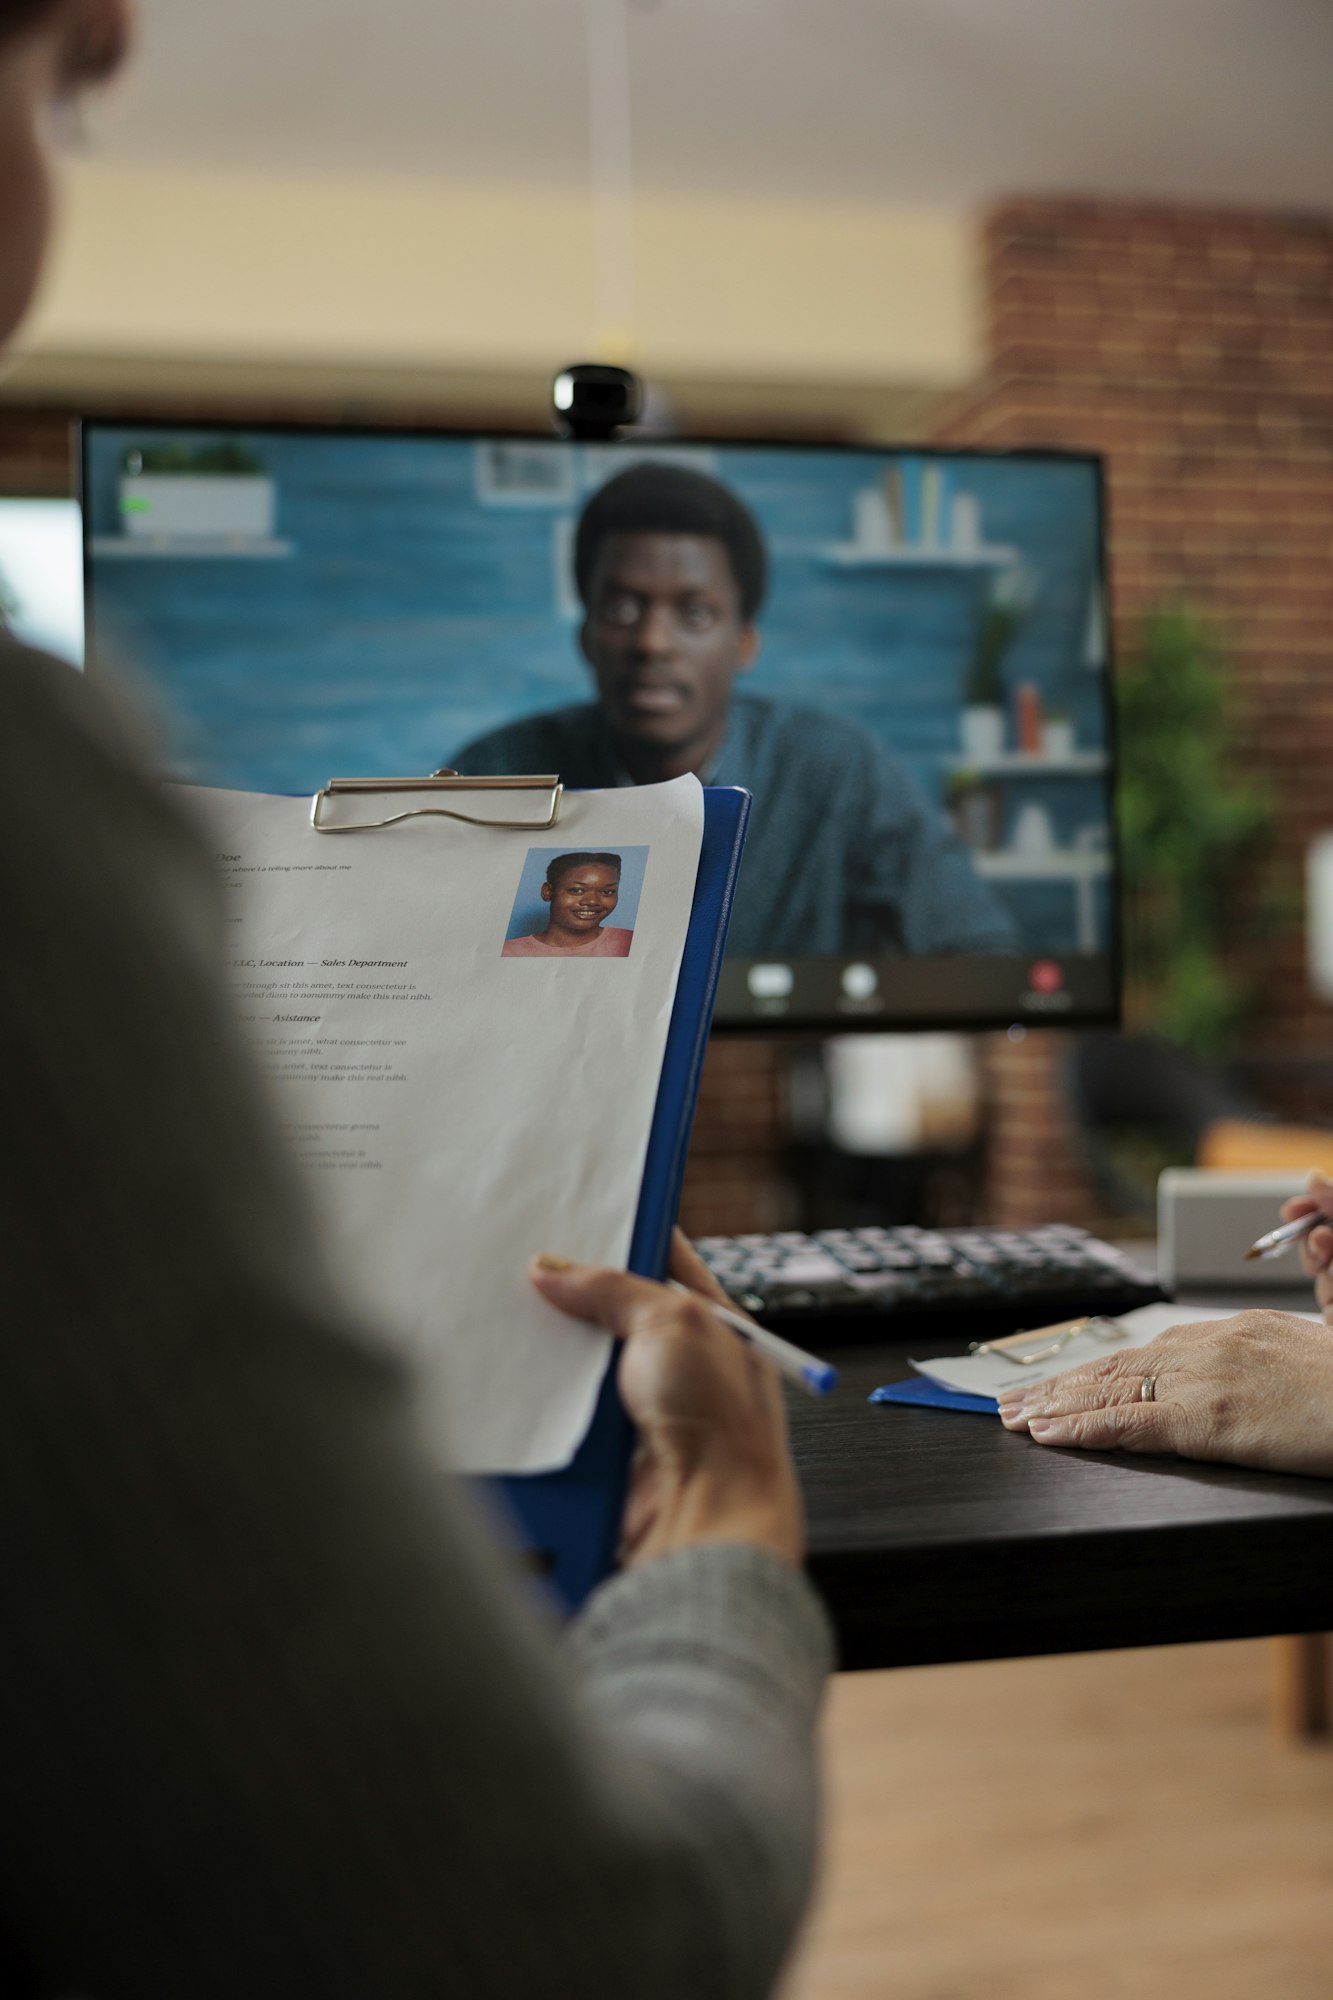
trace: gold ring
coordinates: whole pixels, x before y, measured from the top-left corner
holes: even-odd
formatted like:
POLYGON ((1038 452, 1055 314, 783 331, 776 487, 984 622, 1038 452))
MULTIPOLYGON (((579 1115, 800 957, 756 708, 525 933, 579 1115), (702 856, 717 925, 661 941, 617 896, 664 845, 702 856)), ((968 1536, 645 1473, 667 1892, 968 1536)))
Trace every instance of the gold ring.
POLYGON ((1157 1376, 1153 1375, 1147 1375, 1142 1380, 1139 1395, 1141 1401, 1150 1402, 1155 1400, 1157 1376))

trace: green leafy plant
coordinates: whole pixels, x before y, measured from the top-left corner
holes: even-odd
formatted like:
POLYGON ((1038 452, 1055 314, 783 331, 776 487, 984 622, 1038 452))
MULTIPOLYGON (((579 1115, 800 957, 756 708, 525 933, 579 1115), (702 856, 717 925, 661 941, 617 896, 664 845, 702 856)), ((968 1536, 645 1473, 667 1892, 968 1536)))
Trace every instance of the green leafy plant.
POLYGON ((1230 695, 1225 659, 1216 635, 1204 621, 1185 609, 1163 609, 1146 616, 1131 640, 1118 677, 1119 749, 1119 824, 1123 878, 1126 1024, 1154 1031, 1201 1053, 1225 1053, 1253 1006, 1257 982, 1247 960, 1255 944, 1284 914, 1265 898, 1259 868, 1276 819, 1273 788, 1249 773, 1230 695))
POLYGON ((945 785, 946 802, 957 832, 964 845, 977 852, 991 851, 999 845, 1002 821, 1002 796, 994 781, 978 770, 968 767, 950 772, 945 785))
POLYGON ((238 439, 220 439, 213 442, 193 445, 182 443, 132 448, 123 455, 122 470, 133 476, 147 475, 252 477, 265 474, 267 469, 261 456, 251 446, 238 439))
POLYGON ((1020 564, 998 575, 987 595, 976 630, 972 660, 964 689, 964 701, 969 706, 1002 707, 1006 699, 1001 670, 1003 659, 1030 614, 1036 596, 1032 577, 1020 564))

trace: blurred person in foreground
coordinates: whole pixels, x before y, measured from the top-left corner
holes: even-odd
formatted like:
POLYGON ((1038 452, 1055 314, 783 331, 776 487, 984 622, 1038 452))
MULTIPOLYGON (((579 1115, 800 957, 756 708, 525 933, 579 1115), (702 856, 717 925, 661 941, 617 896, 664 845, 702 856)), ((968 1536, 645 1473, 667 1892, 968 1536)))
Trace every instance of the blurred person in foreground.
POLYGON ((1324 1326, 1278 1310, 1246 1310, 1226 1319, 1180 1324, 1149 1343, 1036 1384, 1008 1389, 1000 1400, 1001 1421, 1045 1445, 1164 1454, 1236 1464, 1263 1470, 1333 1477, 1333 1181, 1312 1172, 1306 1193, 1286 1201, 1281 1212, 1284 1222, 1315 1213, 1326 1216, 1299 1245, 1304 1268, 1313 1277, 1324 1326))
MULTIPOLYGON (((701 1304, 625 1274, 536 1258, 532 1281, 553 1305, 619 1335, 621 1389, 641 1436, 622 1539, 623 1566, 561 1641, 507 1570, 463 1490, 439 1479, 413 1438, 412 1382, 348 1317, 328 1280, 220 990, 221 917, 207 854, 140 760, 128 725, 70 669, 6 645, 0 660, 0 1011, 6 1309, 0 1324, 0 1590, 5 1634, 0 1660, 0 1992, 198 2000, 357 1996, 759 1996, 771 1990, 808 1893, 816 1817, 812 1730, 830 1649, 825 1621, 800 1571, 803 1529, 776 1377, 701 1304)), ((0 0, 0 336, 12 334, 36 285, 48 227, 47 132, 63 101, 116 68, 129 29, 118 0, 0 0)), ((712 1283, 678 1241, 673 1269, 702 1292, 712 1283)))

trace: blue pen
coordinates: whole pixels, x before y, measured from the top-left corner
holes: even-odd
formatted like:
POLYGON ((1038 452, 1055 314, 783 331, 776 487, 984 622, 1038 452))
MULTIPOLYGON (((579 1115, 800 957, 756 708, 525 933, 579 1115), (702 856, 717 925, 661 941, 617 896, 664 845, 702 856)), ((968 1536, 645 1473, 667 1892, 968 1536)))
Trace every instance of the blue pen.
POLYGON ((837 1370, 737 1312, 675 1280, 668 1280, 671 1288, 706 1305, 710 1312, 756 1347, 786 1376, 800 1385, 812 1396, 823 1397, 832 1393, 838 1382, 837 1370))

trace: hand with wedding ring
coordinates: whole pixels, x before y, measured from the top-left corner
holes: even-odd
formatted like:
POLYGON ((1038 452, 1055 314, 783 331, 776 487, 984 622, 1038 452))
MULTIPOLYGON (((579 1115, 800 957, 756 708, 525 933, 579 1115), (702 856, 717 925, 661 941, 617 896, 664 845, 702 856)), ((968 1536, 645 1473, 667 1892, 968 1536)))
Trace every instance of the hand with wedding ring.
MULTIPOLYGON (((1096 1450, 1121 1450, 1233 1463, 1263 1470, 1333 1477, 1333 1325, 1322 1326, 1288 1313, 1252 1309, 1225 1319, 1175 1325, 1145 1347, 1126 1350, 1039 1383, 1017 1383, 1000 1397, 1000 1419, 1010 1431, 1026 1430, 1040 1444, 1096 1450)), ((1326 1286, 1333 1300, 1333 1278, 1326 1286)))

